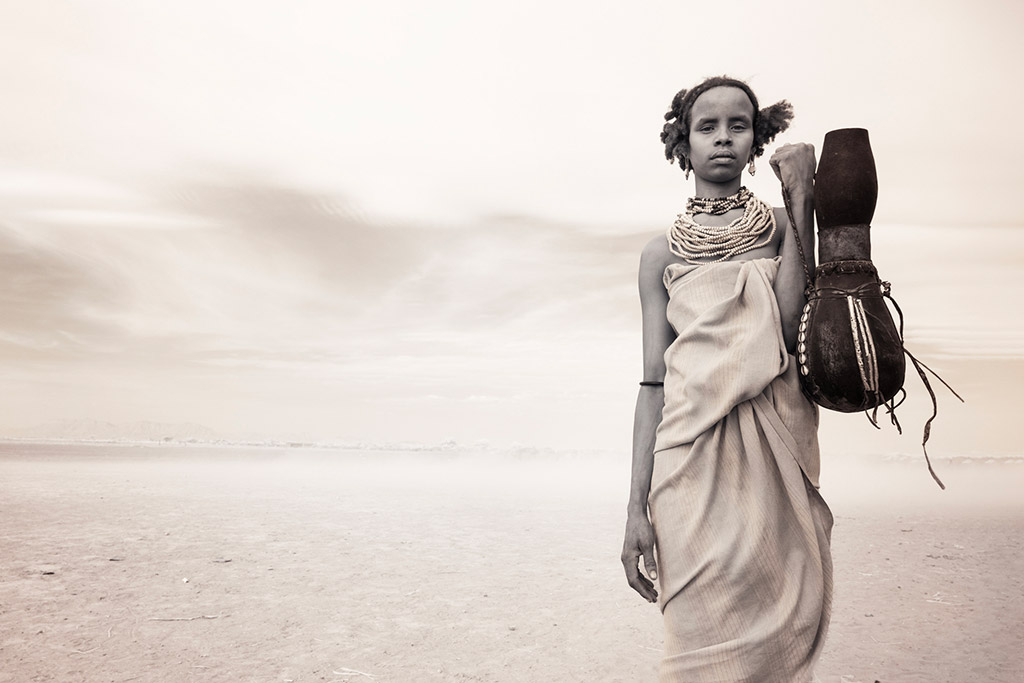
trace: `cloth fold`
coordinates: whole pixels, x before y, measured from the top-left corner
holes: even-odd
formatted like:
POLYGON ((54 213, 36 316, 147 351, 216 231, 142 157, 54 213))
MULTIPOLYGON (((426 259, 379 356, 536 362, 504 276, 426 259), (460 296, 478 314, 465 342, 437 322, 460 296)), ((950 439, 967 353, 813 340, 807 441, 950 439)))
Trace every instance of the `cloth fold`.
POLYGON ((785 350, 773 284, 780 260, 776 258, 693 265, 670 264, 664 274, 669 297, 667 316, 678 336, 666 352, 665 407, 657 435, 649 508, 656 535, 660 596, 666 631, 661 681, 791 683, 808 681, 824 642, 831 610, 832 572, 829 542, 833 516, 818 492, 817 408, 802 394, 795 364, 785 350))

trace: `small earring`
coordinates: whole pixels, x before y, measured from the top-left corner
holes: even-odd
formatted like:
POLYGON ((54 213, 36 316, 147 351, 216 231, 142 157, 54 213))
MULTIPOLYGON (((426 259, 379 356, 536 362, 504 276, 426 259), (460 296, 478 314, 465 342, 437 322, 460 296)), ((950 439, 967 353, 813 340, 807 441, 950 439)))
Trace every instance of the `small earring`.
POLYGON ((751 157, 749 163, 748 170, 751 176, 754 176, 756 172, 755 162, 754 157, 751 157))
POLYGON ((684 157, 683 161, 684 167, 684 176, 687 181, 690 176, 691 166, 688 158, 684 157))

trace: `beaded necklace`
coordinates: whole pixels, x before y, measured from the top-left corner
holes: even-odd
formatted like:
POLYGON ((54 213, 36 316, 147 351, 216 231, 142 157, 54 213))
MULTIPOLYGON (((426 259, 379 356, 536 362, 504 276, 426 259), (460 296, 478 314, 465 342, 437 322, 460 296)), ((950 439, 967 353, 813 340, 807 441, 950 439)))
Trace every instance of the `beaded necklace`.
POLYGON ((699 213, 715 215, 721 215, 733 209, 744 206, 753 194, 745 186, 741 186, 736 193, 727 197, 692 197, 687 200, 686 212, 692 215, 699 213))
POLYGON ((692 264, 715 263, 727 260, 735 255, 768 245, 774 236, 776 229, 776 221, 772 207, 756 197, 743 187, 737 194, 726 198, 693 198, 688 201, 687 211, 679 216, 666 233, 671 252, 692 264), (739 206, 744 206, 744 213, 726 226, 710 226, 699 224, 693 220, 694 213, 708 213, 719 215, 739 206), (767 230, 767 237, 758 241, 767 230), (711 262, 702 259, 717 257, 711 262))

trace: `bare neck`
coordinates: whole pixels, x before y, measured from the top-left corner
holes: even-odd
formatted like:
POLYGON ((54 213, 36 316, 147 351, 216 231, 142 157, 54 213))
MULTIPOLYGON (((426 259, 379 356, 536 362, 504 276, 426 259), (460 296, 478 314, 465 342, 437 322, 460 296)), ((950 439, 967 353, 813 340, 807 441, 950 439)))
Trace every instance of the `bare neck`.
POLYGON ((737 177, 724 183, 720 183, 706 180, 699 177, 695 177, 695 196, 712 198, 727 197, 737 193, 741 186, 741 179, 738 175, 737 177))

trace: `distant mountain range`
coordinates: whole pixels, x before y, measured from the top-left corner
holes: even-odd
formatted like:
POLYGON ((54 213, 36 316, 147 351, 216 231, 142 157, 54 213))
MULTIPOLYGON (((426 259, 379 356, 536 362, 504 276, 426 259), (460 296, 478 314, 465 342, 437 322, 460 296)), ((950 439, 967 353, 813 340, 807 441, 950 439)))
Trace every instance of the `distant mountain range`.
POLYGON ((159 442, 182 442, 195 441, 208 442, 223 441, 222 437, 213 430, 203 425, 194 423, 164 423, 152 421, 140 421, 120 424, 102 421, 78 419, 80 420, 61 420, 21 429, 7 430, 4 436, 19 438, 76 441, 136 441, 159 442))

